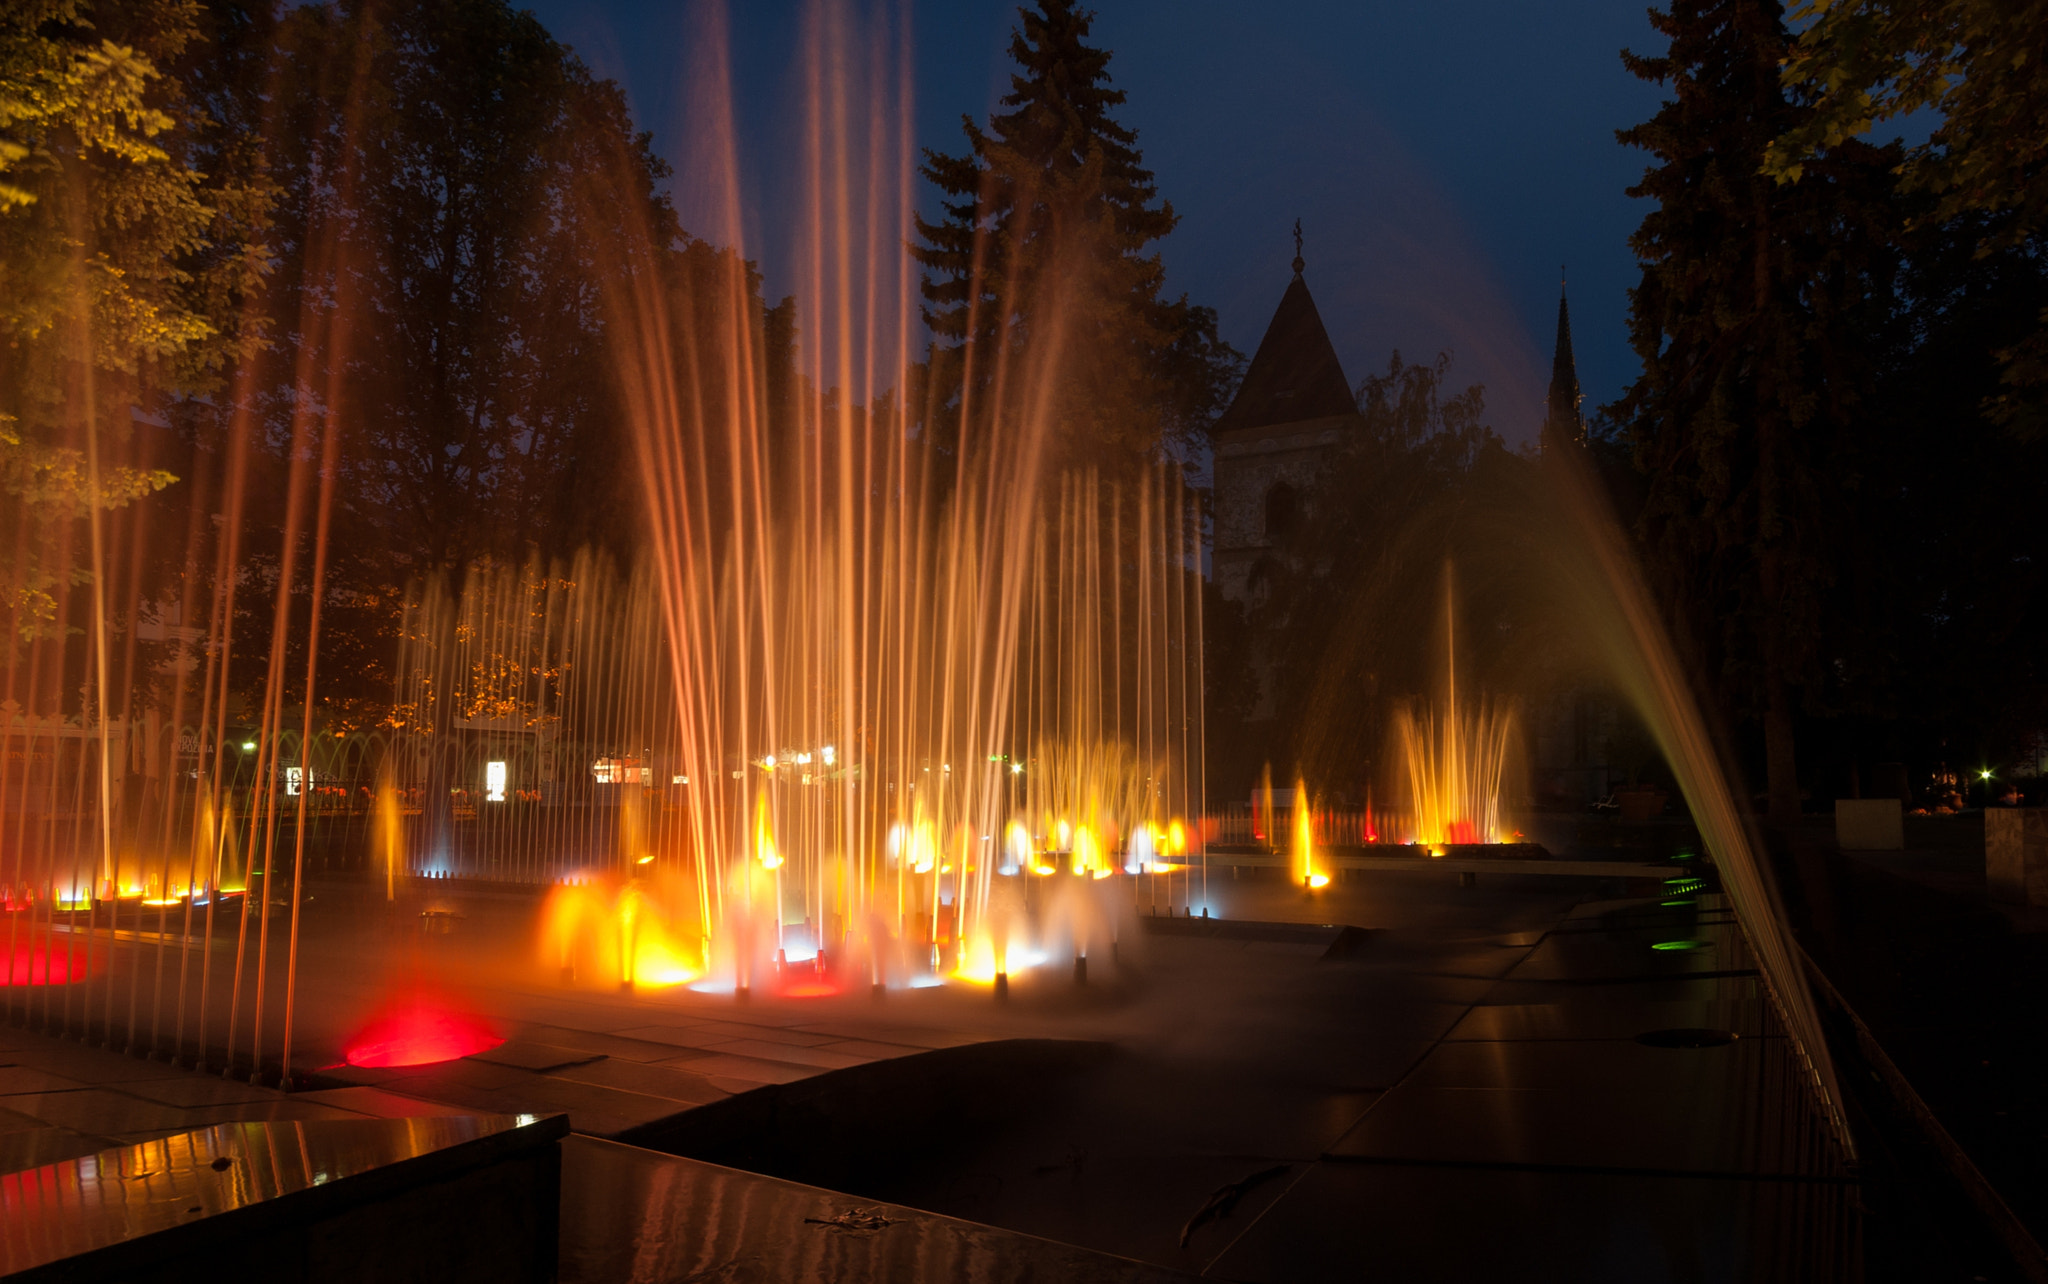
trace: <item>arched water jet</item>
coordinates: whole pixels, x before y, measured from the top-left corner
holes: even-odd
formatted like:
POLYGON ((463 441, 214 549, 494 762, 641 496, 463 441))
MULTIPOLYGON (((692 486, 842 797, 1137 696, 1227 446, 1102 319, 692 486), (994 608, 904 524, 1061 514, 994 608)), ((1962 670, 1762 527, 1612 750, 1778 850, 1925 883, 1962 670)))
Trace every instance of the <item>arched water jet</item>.
POLYGON ((1526 516, 1560 536, 1548 544, 1548 571, 1560 602, 1598 651, 1610 676, 1648 726, 1678 784, 1753 951, 1767 994, 1792 1038, 1841 1153, 1854 1162, 1857 1150, 1844 1110, 1833 1060, 1759 837, 1731 787, 1732 776, 1633 556, 1586 462, 1568 448, 1546 451, 1542 472, 1543 490, 1526 516))

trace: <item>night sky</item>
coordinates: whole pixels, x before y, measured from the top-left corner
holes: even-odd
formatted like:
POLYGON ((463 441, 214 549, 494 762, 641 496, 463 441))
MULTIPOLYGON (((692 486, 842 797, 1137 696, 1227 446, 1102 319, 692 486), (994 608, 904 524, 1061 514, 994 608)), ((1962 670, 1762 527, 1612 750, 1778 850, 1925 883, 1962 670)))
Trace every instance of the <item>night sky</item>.
MULTIPOLYGON (((1615 143, 1613 131, 1651 115, 1660 96, 1621 67, 1619 48, 1660 49, 1639 0, 1398 0, 1388 3, 1222 3, 1215 0, 1114 0, 1099 6, 1095 42, 1114 51, 1110 75, 1130 96, 1122 115, 1183 222, 1163 246, 1171 290, 1218 309, 1224 336, 1250 355, 1287 281, 1293 219, 1303 220, 1309 283, 1353 384, 1397 348, 1411 361, 1453 351, 1455 379, 1486 384, 1491 422, 1513 442, 1528 441, 1540 420, 1553 343, 1560 265, 1568 267, 1578 365, 1588 410, 1617 396, 1637 370, 1625 336, 1626 291, 1637 275, 1626 241, 1643 210, 1623 192, 1642 173, 1644 157, 1615 143)), ((689 134, 687 74, 695 25, 687 6, 638 0, 548 0, 533 11, 597 70, 620 81, 665 155, 689 134)), ((1007 85, 1007 43, 1016 5, 992 0, 921 0, 913 12, 917 143, 960 151, 960 114, 984 118, 1007 85)), ((767 172, 787 136, 802 0, 746 0, 731 9, 734 97, 744 167, 767 172)), ((772 180, 750 178, 745 211, 772 296, 793 290, 772 180)))

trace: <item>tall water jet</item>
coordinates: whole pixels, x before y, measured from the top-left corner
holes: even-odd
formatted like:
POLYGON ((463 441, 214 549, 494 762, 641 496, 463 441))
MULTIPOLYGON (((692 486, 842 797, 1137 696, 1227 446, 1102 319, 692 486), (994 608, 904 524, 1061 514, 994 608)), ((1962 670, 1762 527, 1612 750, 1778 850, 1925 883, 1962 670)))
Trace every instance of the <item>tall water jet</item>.
POLYGON ((1460 703, 1456 638, 1456 600, 1453 576, 1447 567, 1445 579, 1445 615, 1444 684, 1441 708, 1433 710, 1406 704, 1396 710, 1395 729, 1412 812, 1412 841, 1439 850, 1448 845, 1497 844, 1509 840, 1501 809, 1501 796, 1514 726, 1511 711, 1483 694, 1460 703))
POLYGON ((1327 885, 1329 881, 1328 873, 1319 867, 1316 857, 1316 838, 1314 817, 1305 780, 1297 779, 1293 794, 1291 829, 1291 842, 1295 880, 1306 889, 1315 890, 1327 885))

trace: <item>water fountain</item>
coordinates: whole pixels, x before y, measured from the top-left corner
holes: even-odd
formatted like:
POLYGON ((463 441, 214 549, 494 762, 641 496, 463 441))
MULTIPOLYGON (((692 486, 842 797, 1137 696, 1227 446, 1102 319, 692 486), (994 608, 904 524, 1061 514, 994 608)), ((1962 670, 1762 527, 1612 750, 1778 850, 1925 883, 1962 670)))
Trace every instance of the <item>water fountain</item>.
MULTIPOLYGON (((735 303, 708 318, 677 308, 666 259, 674 229, 635 225, 602 247, 612 378, 625 411, 646 527, 637 559, 485 564, 411 586, 382 726, 316 725, 323 579, 341 435, 312 399, 292 418, 280 548, 261 582, 245 546, 256 423, 236 416, 222 454, 203 459, 178 601, 140 601, 139 550, 158 537, 147 503, 93 516, 91 604, 61 600, 53 624, 7 658, 0 882, 8 909, 5 1014, 131 1048, 290 1077, 308 869, 352 869, 373 892, 365 921, 441 882, 548 889, 532 935, 532 965, 552 986, 651 989, 686 985, 799 998, 926 984, 1007 985, 1035 964, 1083 979, 1140 906, 1187 914, 1201 902, 1210 836, 1237 837, 1203 813, 1201 518, 1189 478, 1172 458, 1107 472, 1060 456, 1046 409, 1076 340, 1059 325, 997 337, 984 434, 946 442, 916 430, 898 381, 918 356, 905 239, 912 168, 901 67, 879 57, 867 99, 839 71, 849 50, 809 50, 799 302, 807 384, 790 421, 770 412, 765 337, 747 309, 751 268, 738 253, 691 261, 700 291, 735 303), (169 644, 160 706, 141 698, 156 675, 111 661, 105 602, 123 600, 169 644), (261 701, 237 705, 237 620, 271 587, 261 701)), ((1559 581, 1658 733, 1827 1101, 1833 1073, 1771 891, 1699 716, 1610 522, 1561 464, 1569 518, 1559 581)), ((1513 732, 1506 709, 1461 693, 1449 635, 1442 704, 1401 719, 1406 810, 1322 808, 1297 780, 1282 823, 1269 785, 1248 834, 1313 892, 1330 883, 1332 846, 1503 844, 1514 836, 1500 806, 1513 732)), ((708 131, 713 238, 746 248, 730 114, 708 131)), ((455 1019, 451 1048, 496 1037, 455 1019)), ((623 175, 591 173, 593 193, 623 175)))

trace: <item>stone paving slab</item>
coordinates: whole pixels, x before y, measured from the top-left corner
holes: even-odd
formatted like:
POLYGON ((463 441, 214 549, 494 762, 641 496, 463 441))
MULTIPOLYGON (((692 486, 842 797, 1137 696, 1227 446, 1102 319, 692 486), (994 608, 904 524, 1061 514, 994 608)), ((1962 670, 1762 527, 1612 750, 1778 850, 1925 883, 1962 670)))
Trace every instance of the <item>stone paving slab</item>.
POLYGON ((7 1052, 0 1060, 57 1074, 89 1084, 100 1085, 191 1077, 191 1071, 160 1062, 131 1057, 119 1052, 46 1036, 30 1036, 38 1041, 7 1052))
POLYGON ((1854 1189, 1813 1183, 1328 1163, 1315 1165, 1289 1186, 1285 1198, 1226 1248, 1205 1274, 1256 1284, 1319 1284, 1383 1278, 1411 1284, 1460 1284, 1488 1280, 1565 1284, 1642 1284, 1646 1281, 1740 1284, 1761 1280, 1808 1281, 1832 1278, 1854 1189))
POLYGON ((189 1108, 276 1100, 278 1094, 273 1090, 250 1084, 245 1080, 232 1080, 210 1075, 193 1075, 188 1077, 143 1080, 121 1084, 121 1090, 128 1094, 167 1105, 189 1108))
POLYGON ((527 1025, 519 1027, 523 1035, 536 1041, 592 1054, 602 1054, 613 1059, 647 1062, 669 1060, 678 1055, 679 1045, 674 1043, 545 1025, 527 1025))
POLYGON ((872 1058, 814 1046, 797 1046, 750 1038, 710 1041, 704 1049, 723 1057, 750 1057, 785 1064, 822 1069, 840 1069, 868 1063, 872 1058))
POLYGON ((473 1054, 467 1059, 500 1067, 541 1073, 604 1058, 607 1054, 515 1038, 489 1050, 473 1054))
POLYGON ((669 1100, 679 1109, 723 1099, 730 1094, 714 1085, 709 1078, 682 1066, 649 1064, 607 1059, 551 1072, 550 1077, 636 1092, 669 1100))
POLYGON ((141 1132, 176 1132, 223 1122, 282 1119, 347 1118, 347 1112, 278 1095, 273 1100, 192 1108, 172 1107, 103 1088, 87 1088, 55 1093, 14 1095, 3 1098, 8 1109, 56 1126, 93 1136, 122 1137, 141 1132))
POLYGON ((1446 1042, 1601 1039, 1632 1039, 1645 1032, 1671 1028, 1720 1029, 1746 1037, 1762 1036, 1767 1019, 1763 1000, 1738 998, 1669 1002, 1616 1002, 1596 1004, 1563 1002, 1475 1006, 1446 1037, 1446 1042))
POLYGON ((859 1039, 851 1039, 824 1045, 818 1051, 841 1053, 873 1060, 879 1060, 914 1054, 930 1049, 921 1047, 859 1039))
POLYGON ((741 1038, 792 1046, 812 1046, 832 1041, 832 1036, 809 1033, 767 1025, 728 1020, 700 1022, 690 1027, 652 1026, 620 1031, 626 1037, 641 1037, 688 1046, 711 1046, 712 1040, 741 1038))
POLYGON ((714 1082, 729 1080, 746 1085, 734 1092, 765 1084, 782 1084, 808 1078, 820 1072, 820 1068, 734 1055, 713 1054, 707 1057, 694 1057, 683 1063, 692 1071, 706 1076, 714 1082))
POLYGON ((613 1037, 626 1038, 645 1043, 664 1045, 671 1048, 699 1046, 704 1040, 718 1037, 695 1026, 688 1026, 664 1024, 634 1027, 628 1030, 615 1033, 613 1037))
POLYGON ((26 1066, 8 1065, 0 1067, 0 1094, 9 1094, 60 1091, 90 1086, 84 1081, 26 1066))
POLYGON ((424 1118, 479 1113, 457 1105, 410 1096, 373 1087, 348 1087, 295 1093, 292 1099, 324 1105, 378 1118, 424 1118))
POLYGON ((436 1066, 386 1085, 386 1090, 469 1106, 477 1110, 508 1114, 567 1112, 573 1130, 606 1137, 671 1115, 688 1105, 665 1097, 557 1077, 514 1072, 511 1080, 494 1086, 475 1082, 445 1066, 436 1066))

